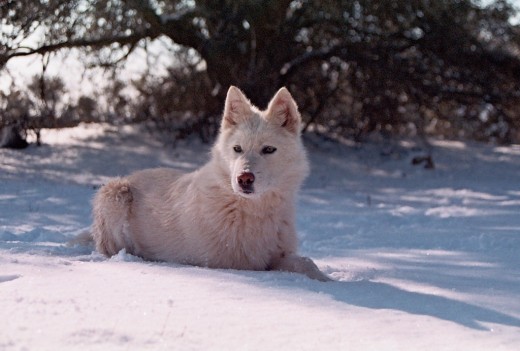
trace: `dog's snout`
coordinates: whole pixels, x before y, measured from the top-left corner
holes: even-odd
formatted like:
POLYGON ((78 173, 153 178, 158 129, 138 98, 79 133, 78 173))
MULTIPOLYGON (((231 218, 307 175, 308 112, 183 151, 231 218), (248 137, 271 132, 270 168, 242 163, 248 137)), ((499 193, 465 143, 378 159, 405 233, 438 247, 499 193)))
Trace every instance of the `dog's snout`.
POLYGON ((250 187, 252 186, 255 180, 255 177, 253 173, 249 172, 245 172, 243 173, 237 177, 238 183, 242 188, 250 187))

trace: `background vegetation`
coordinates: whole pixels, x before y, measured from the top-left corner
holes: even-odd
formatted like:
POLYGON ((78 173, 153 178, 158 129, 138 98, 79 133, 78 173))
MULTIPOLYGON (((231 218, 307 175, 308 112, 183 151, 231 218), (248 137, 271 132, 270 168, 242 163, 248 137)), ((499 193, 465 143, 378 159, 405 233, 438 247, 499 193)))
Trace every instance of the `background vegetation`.
POLYGON ((468 0, 397 0, 393 1, 353 0, 211 0, 67 0, 0 0, 0 70, 19 56, 41 55, 42 71, 28 85, 11 84, 10 89, 0 92, 0 127, 24 130, 72 126, 80 122, 106 121, 112 123, 148 122, 178 138, 195 133, 208 142, 216 133, 225 94, 229 85, 237 85, 260 107, 265 107, 270 96, 281 86, 287 86, 296 98, 305 119, 304 129, 336 138, 352 138, 359 140, 374 132, 396 135, 434 135, 452 138, 468 138, 505 143, 520 142, 520 28, 512 19, 519 14, 512 2, 503 0, 482 3, 468 0), (70 52, 77 51, 85 68, 100 67, 112 73, 108 84, 90 94, 83 93, 65 100, 66 86, 63 77, 46 75, 46 68, 57 52, 70 52), (118 73, 139 49, 153 55, 151 48, 163 45, 162 54, 173 58, 166 70, 159 71, 149 64, 139 77, 124 81, 118 73))

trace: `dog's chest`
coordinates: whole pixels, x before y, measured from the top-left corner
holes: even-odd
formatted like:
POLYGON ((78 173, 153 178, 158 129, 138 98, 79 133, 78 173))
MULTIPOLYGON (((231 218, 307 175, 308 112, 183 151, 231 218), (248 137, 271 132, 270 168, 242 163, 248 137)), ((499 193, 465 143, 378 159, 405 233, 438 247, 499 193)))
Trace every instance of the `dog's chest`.
POLYGON ((284 233, 281 217, 281 211, 275 206, 257 206, 257 208, 248 207, 244 208, 240 202, 227 204, 223 203, 220 211, 214 214, 214 218, 208 225, 208 242, 210 249, 208 253, 208 265, 223 268, 249 269, 262 270, 267 268, 273 256, 284 250, 281 246, 281 237, 284 233))

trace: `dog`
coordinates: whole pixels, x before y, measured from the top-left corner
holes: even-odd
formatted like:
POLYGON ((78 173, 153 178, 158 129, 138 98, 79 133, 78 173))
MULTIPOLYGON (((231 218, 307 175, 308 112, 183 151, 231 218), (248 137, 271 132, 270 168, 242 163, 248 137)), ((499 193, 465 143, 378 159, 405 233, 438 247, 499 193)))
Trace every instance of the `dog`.
POLYGON ((124 249, 129 253, 146 259, 214 268, 245 270, 274 270, 301 273, 313 279, 328 281, 328 277, 322 273, 311 259, 297 255, 297 236, 295 226, 295 202, 297 193, 310 168, 301 139, 301 117, 294 99, 286 88, 281 88, 270 101, 266 110, 262 111, 255 107, 238 88, 231 86, 228 91, 218 137, 212 149, 210 161, 198 170, 186 174, 167 168, 141 170, 126 177, 112 180, 99 189, 93 200, 93 219, 92 234, 97 250, 108 257, 124 249))

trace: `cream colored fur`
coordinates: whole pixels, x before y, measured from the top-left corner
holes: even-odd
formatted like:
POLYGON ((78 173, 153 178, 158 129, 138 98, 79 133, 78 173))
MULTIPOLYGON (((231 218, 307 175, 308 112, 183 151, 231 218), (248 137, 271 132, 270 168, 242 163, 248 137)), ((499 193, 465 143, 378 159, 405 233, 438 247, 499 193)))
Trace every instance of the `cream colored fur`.
POLYGON ((166 261, 209 267, 254 270, 279 270, 302 273, 314 279, 329 280, 310 259, 297 255, 297 237, 295 229, 295 196, 309 170, 308 164, 300 136, 301 119, 296 104, 287 89, 281 88, 270 102, 267 110, 261 111, 252 105, 238 88, 232 87, 228 91, 219 137, 212 150, 211 160, 197 171, 185 174, 169 169, 150 169, 137 172, 125 178, 112 180, 100 189, 93 202, 93 236, 98 250, 105 255, 113 255, 123 248, 128 252, 146 259, 166 261), (238 178, 247 173, 255 176, 252 188, 242 187, 238 178))

